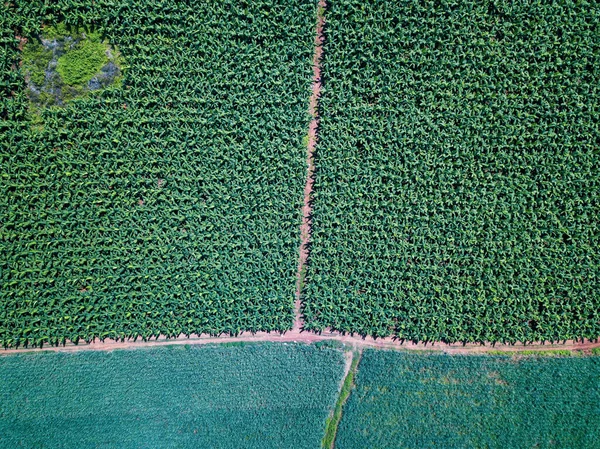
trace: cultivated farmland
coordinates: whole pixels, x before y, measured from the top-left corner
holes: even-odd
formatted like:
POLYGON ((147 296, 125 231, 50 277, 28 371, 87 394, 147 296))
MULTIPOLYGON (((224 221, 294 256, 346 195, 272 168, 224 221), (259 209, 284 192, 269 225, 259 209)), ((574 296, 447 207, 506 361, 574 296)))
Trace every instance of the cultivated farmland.
MULTIPOLYGON (((195 1, 62 1, 58 3, 18 0, 2 6, 0 162, 2 174, 0 206, 0 345, 8 347, 83 340, 205 333, 211 334, 286 330, 293 326, 295 286, 302 201, 306 174, 304 138, 310 118, 307 112, 311 81, 316 5, 314 1, 195 1), (30 109, 25 86, 30 66, 19 67, 19 46, 26 48, 42 39, 51 41, 50 28, 71 30, 86 26, 90 35, 98 35, 121 53, 124 74, 120 84, 72 100, 62 108, 30 109)), ((70 75, 74 83, 87 79, 70 75)))
POLYGON ((531 447, 600 448, 600 295, 600 123, 600 7, 594 3, 481 1, 235 0, 15 0, 0 3, 0 347, 0 448, 336 448, 457 447, 514 448, 531 447), (364 350, 375 347, 414 353, 364 350))
POLYGON ((333 407, 344 364, 342 351, 313 346, 261 344, 257 345, 206 347, 172 347, 108 352, 44 353, 0 357, 0 448, 110 448, 129 449, 145 447, 260 449, 281 448, 313 449, 320 447, 327 415, 333 407))
POLYGON ((363 354, 355 380, 356 386, 344 410, 335 445, 336 449, 397 448, 490 448, 506 449, 531 447, 582 448, 600 448, 600 357, 556 357, 452 356, 432 353, 424 354, 367 350, 363 354))
POLYGON ((600 123, 599 119, 600 79, 600 9, 594 1, 573 4, 490 1, 365 2, 357 0, 335 0, 327 9, 322 77, 324 82, 314 184, 312 244, 304 297, 306 328, 315 331, 327 329, 421 341, 522 342, 598 337, 600 333, 600 226, 600 123))

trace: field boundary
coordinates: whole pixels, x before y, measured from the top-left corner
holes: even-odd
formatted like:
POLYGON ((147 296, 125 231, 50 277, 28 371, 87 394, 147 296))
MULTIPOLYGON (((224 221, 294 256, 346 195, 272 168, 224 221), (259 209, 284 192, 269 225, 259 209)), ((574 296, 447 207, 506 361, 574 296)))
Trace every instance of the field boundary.
POLYGON ((297 282, 295 306, 295 317, 293 330, 301 330, 304 324, 302 313, 302 293, 306 271, 306 266, 309 254, 312 218, 312 198, 314 179, 314 152, 317 144, 319 123, 318 103, 321 92, 321 62, 323 51, 325 16, 327 5, 326 0, 318 0, 316 18, 315 46, 313 58, 313 78, 308 112, 311 118, 309 126, 306 144, 306 157, 307 169, 302 212, 302 221, 300 229, 301 239, 297 275, 297 282))
POLYGON ((283 333, 272 333, 264 332, 240 334, 239 336, 220 336, 200 335, 180 336, 175 338, 159 337, 153 340, 135 341, 140 339, 116 340, 108 339, 76 344, 69 342, 60 346, 46 346, 31 348, 10 348, 0 350, 0 356, 19 353, 49 351, 62 352, 73 352, 89 350, 109 351, 120 349, 130 349, 174 345, 192 345, 264 342, 283 343, 304 343, 309 344, 324 341, 336 341, 344 345, 358 348, 369 348, 395 350, 422 351, 433 351, 451 354, 494 354, 505 353, 510 356, 520 352, 530 353, 535 352, 570 351, 579 351, 587 354, 600 347, 600 341, 583 340, 579 341, 569 340, 562 343, 550 342, 541 342, 526 344, 507 344, 445 343, 441 342, 423 343, 409 342, 392 338, 378 338, 349 335, 326 331, 319 334, 298 330, 293 330, 283 333))
POLYGON ((326 422, 325 434, 322 443, 322 449, 334 449, 338 428, 342 418, 343 410, 344 406, 349 398, 355 386, 355 378, 363 351, 359 350, 348 351, 347 361, 341 386, 334 409, 326 422))

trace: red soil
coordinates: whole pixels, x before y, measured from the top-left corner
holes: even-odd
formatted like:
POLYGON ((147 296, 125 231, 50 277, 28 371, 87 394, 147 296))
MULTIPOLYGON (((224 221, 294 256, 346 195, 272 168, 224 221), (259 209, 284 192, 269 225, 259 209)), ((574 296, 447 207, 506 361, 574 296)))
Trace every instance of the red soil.
POLYGON ((581 342, 569 341, 562 343, 544 343, 507 345, 503 344, 490 345, 470 344, 420 343, 404 342, 390 338, 378 339, 348 335, 327 331, 318 334, 293 330, 283 334, 275 333, 260 332, 253 334, 241 334, 236 337, 227 336, 215 337, 204 335, 179 336, 173 339, 169 339, 162 336, 155 340, 147 341, 118 341, 107 339, 103 342, 99 341, 78 344, 68 343, 64 346, 54 347, 10 349, 0 350, 0 356, 24 352, 51 351, 69 352, 87 350, 101 350, 130 349, 170 345, 186 345, 215 344, 239 342, 286 342, 311 343, 327 340, 335 340, 347 345, 358 349, 368 347, 380 349, 387 349, 425 351, 434 350, 450 354, 466 354, 494 352, 506 352, 564 350, 575 350, 589 353, 591 349, 600 348, 600 342, 594 342, 586 340, 581 342))
POLYGON ((324 38, 323 31, 325 20, 324 13, 326 6, 326 0, 320 0, 318 4, 318 8, 315 43, 315 50, 313 60, 313 78, 312 91, 309 104, 309 113, 312 118, 309 125, 307 151, 307 174, 304 192, 303 217, 301 227, 301 243, 299 253, 299 259, 297 275, 297 286, 295 306, 295 321, 293 331, 299 331, 302 327, 303 323, 301 311, 301 292, 304 279, 304 271, 308 257, 308 245, 310 240, 311 228, 311 216, 312 212, 311 201, 314 181, 313 179, 314 167, 313 156, 317 141, 317 132, 319 124, 318 111, 318 102, 321 92, 321 68, 320 66, 323 50, 322 46, 324 38))
POLYGON ((24 37, 17 35, 16 34, 16 39, 19 40, 18 49, 18 50, 22 52, 23 51, 24 47, 28 41, 28 39, 24 37))

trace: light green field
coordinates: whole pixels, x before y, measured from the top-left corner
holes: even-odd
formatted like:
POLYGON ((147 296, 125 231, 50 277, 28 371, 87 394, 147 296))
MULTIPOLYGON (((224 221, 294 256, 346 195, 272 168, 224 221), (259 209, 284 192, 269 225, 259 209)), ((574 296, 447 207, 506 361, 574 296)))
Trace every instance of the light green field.
POLYGON ((76 449, 203 448, 295 448, 320 448, 327 417, 334 405, 343 370, 343 353, 338 350, 302 345, 250 344, 245 346, 191 347, 180 346, 107 352, 41 353, 0 357, 0 449, 28 448, 76 449))
POLYGON ((600 357, 479 356, 455 356, 366 350, 363 355, 356 378, 356 385, 344 409, 336 440, 336 449, 397 448, 496 448, 500 449, 519 448, 600 448, 600 357))

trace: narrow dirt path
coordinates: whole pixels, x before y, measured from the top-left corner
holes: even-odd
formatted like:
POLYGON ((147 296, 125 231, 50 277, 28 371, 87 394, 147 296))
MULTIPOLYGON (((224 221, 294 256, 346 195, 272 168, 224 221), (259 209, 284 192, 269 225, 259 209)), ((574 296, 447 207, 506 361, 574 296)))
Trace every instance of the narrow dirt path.
POLYGON ((294 331, 300 331, 303 325, 301 295, 304 282, 305 272, 309 251, 309 244, 311 232, 311 218, 312 212, 311 201, 314 181, 313 177, 314 171, 314 152, 316 147, 319 122, 318 109, 318 102, 321 92, 321 63, 323 48, 326 1, 320 0, 317 7, 317 17, 315 43, 315 49, 313 59, 313 76, 312 91, 309 103, 309 112, 311 119, 308 132, 307 155, 307 172, 304 193, 303 216, 301 227, 301 242, 299 252, 299 259, 297 275, 297 287, 296 291, 294 331))
POLYGON ((320 334, 293 330, 282 334, 261 332, 253 334, 241 334, 236 337, 227 336, 215 337, 204 335, 194 335, 168 339, 164 337, 149 341, 136 341, 132 340, 118 341, 107 339, 102 342, 98 340, 90 343, 81 343, 77 345, 68 342, 63 346, 56 347, 52 346, 38 348, 0 349, 0 356, 26 352, 52 351, 59 352, 72 352, 90 350, 108 351, 119 349, 130 349, 171 345, 189 345, 220 344, 242 342, 311 343, 328 340, 334 340, 356 349, 372 348, 393 350, 436 351, 452 354, 482 354, 491 352, 496 353, 501 352, 514 353, 524 351, 546 351, 559 350, 582 351, 588 354, 592 349, 600 348, 600 342, 585 340, 581 342, 569 341, 562 343, 553 343, 517 344, 513 345, 507 344, 486 345, 474 344, 419 343, 405 342, 391 338, 375 339, 371 337, 363 337, 347 335, 325 331, 320 334))
POLYGON ((350 350, 348 350, 344 352, 344 356, 345 362, 344 371, 342 379, 340 383, 340 391, 346 378, 350 370, 352 364, 354 351, 350 350))

